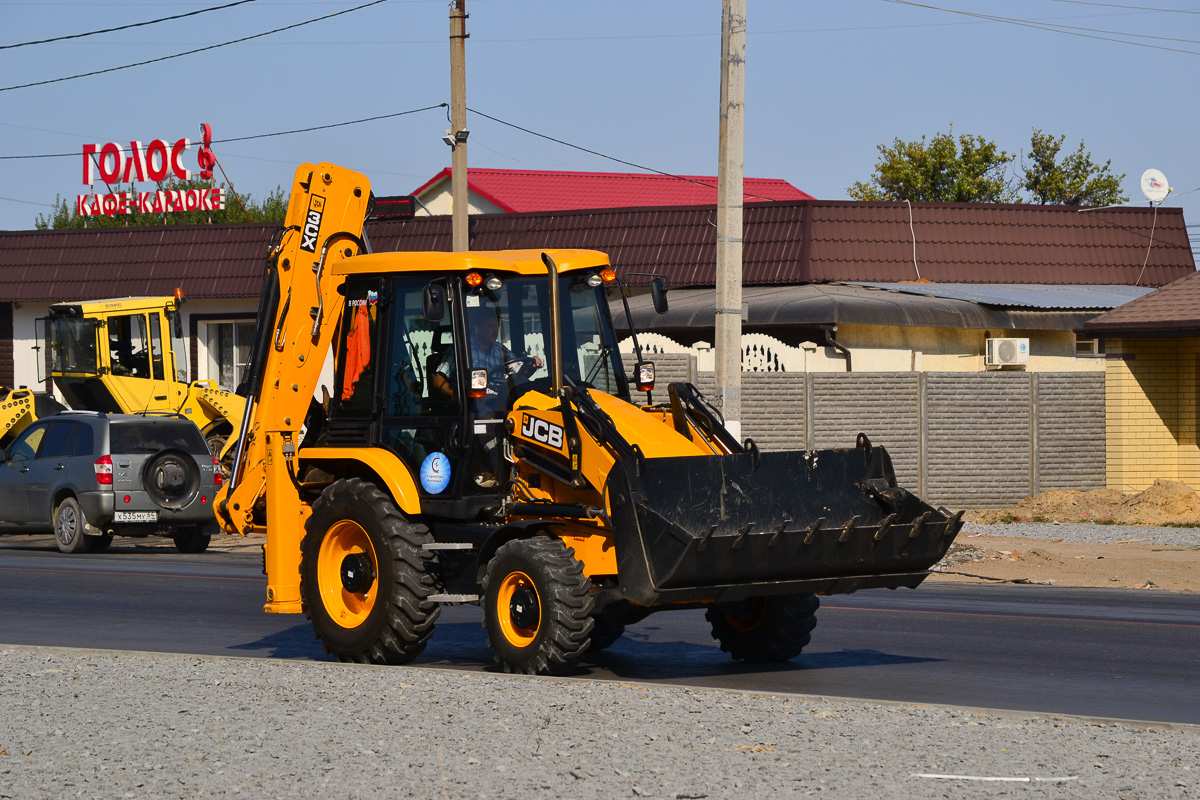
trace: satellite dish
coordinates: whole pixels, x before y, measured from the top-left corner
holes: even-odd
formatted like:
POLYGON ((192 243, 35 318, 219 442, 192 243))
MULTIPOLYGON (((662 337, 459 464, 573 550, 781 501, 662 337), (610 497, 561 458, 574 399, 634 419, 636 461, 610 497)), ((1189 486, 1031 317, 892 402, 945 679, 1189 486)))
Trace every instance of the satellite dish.
POLYGON ((1171 191, 1165 176, 1160 170, 1150 168, 1142 174, 1140 183, 1143 194, 1151 203, 1161 203, 1171 191))

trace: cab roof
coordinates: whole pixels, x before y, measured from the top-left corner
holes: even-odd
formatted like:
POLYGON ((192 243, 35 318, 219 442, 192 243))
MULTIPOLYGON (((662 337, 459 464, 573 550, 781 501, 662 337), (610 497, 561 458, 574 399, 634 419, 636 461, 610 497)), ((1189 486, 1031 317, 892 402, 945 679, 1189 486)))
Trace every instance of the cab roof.
POLYGON ((64 310, 77 308, 84 313, 153 310, 160 310, 169 306, 173 308, 176 304, 175 298, 171 296, 138 296, 136 297, 111 298, 82 301, 66 301, 54 303, 50 306, 51 313, 64 310))
POLYGON ((594 269, 609 266, 609 256, 601 251, 578 249, 527 249, 516 250, 451 252, 440 251, 390 252, 356 256, 338 262, 331 267, 333 275, 353 275, 362 274, 429 271, 449 274, 476 271, 495 271, 514 272, 525 275, 547 275, 547 269, 542 260, 542 254, 546 253, 553 259, 560 273, 584 269, 594 269))

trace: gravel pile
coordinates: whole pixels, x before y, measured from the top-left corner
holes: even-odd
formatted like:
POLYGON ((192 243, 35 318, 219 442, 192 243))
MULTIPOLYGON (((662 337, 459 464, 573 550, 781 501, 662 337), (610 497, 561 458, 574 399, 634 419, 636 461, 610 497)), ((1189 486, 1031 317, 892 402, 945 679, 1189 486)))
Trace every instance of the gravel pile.
POLYGON ((921 706, 604 682, 522 677, 413 668, 379 668, 319 663, 0 647, 0 798, 245 797, 423 798, 642 797, 686 799, 743 797, 905 797, 1200 798, 1200 727, 1111 723, 921 706))
POLYGON ((995 536, 1023 537, 1053 541, 1060 540, 1075 543, 1089 543, 1108 544, 1132 540, 1148 540, 1148 544, 1179 546, 1200 546, 1200 528, 1187 528, 1079 523, 1030 523, 990 524, 964 523, 962 533, 979 533, 995 536))

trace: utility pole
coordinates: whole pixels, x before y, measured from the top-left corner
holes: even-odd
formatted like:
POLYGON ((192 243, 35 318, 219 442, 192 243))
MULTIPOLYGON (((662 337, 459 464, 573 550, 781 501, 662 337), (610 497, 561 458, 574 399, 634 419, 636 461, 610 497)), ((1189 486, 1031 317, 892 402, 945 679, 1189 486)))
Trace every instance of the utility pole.
POLYGON ((743 151, 746 23, 746 0, 722 0, 721 69, 716 266, 715 369, 716 400, 731 434, 741 440, 741 383, 743 180, 743 151))
POLYGON ((465 0, 454 0, 450 7, 450 50, 451 72, 451 129, 445 138, 452 149, 452 173, 451 180, 452 202, 452 250, 457 251, 469 251, 468 214, 468 172, 467 161, 466 86, 465 41, 467 37, 465 22, 468 16, 465 10, 465 0))

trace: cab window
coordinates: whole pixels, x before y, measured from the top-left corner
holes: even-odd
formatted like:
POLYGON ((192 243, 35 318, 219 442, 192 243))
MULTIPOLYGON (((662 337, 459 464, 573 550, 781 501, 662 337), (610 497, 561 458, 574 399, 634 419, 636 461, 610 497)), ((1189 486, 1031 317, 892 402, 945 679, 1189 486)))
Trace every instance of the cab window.
POLYGON ((150 358, 146 319, 142 314, 113 316, 108 319, 107 329, 109 338, 110 368, 113 374, 119 376, 150 378, 150 358))

